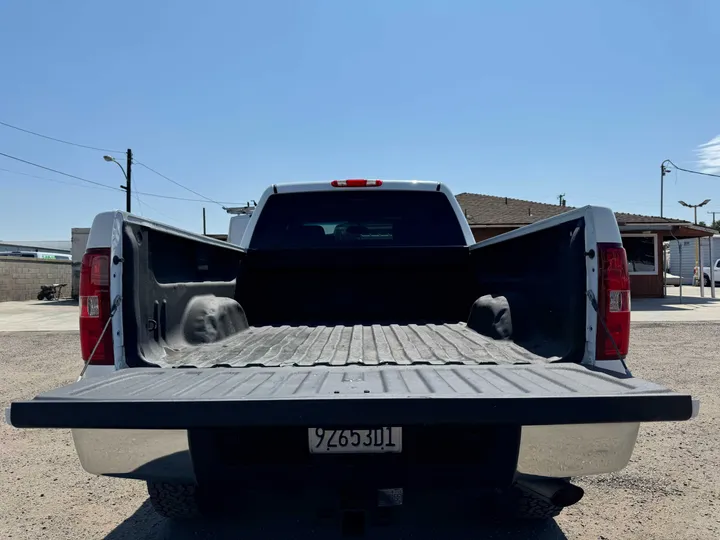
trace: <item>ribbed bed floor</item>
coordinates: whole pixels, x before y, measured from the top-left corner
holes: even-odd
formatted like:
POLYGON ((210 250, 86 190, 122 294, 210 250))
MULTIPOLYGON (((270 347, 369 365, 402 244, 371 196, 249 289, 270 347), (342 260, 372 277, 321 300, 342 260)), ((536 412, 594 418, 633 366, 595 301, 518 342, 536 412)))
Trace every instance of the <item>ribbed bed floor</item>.
POLYGON ((164 367, 192 366, 197 368, 216 366, 239 367, 332 366, 361 365, 456 365, 545 363, 551 360, 534 354, 510 341, 492 340, 470 329, 463 323, 450 324, 428 324, 314 327, 302 326, 253 327, 221 342, 191 347, 177 351, 168 350, 166 357, 157 363, 164 367))

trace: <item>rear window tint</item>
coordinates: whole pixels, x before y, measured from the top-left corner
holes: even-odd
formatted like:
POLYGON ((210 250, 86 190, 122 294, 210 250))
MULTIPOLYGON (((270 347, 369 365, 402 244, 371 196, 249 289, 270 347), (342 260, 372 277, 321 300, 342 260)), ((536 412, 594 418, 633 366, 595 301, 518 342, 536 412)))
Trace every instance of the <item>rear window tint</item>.
POLYGON ((407 247, 432 246, 465 246, 464 235, 452 206, 446 195, 438 192, 400 191, 383 191, 369 187, 367 190, 278 194, 270 196, 259 216, 249 247, 253 249, 270 249, 403 246, 407 247))

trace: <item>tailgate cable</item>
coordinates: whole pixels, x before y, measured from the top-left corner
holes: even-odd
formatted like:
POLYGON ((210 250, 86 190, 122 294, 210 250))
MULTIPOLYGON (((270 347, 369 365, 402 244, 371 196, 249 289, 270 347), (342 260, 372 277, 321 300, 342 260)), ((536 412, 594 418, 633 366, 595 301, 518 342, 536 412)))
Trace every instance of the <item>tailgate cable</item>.
POLYGON ((119 295, 115 297, 108 318, 98 339, 88 358, 85 362, 84 366, 81 372, 80 377, 84 375, 88 367, 112 320, 114 315, 121 303, 122 297, 119 295))
MULTIPOLYGON (((596 312, 598 320, 602 326, 607 336, 610 340, 618 356, 618 359, 624 362, 622 355, 618 347, 614 338, 610 332, 608 328, 604 319, 600 313, 598 303, 596 298, 594 294, 591 290, 587 290, 586 294, 593 308, 596 312)), ((596 342, 596 349, 598 345, 596 342)))

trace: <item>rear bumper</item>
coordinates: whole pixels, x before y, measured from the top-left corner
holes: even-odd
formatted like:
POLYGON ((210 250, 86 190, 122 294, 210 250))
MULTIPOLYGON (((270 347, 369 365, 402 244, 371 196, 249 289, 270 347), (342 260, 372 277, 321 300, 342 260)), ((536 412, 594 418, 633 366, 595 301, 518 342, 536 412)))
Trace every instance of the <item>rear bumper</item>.
MULTIPOLYGON (((545 426, 524 426, 522 430, 517 468, 518 472, 540 476, 561 478, 613 472, 624 468, 630 459, 638 434, 639 423, 617 423, 613 424, 588 424, 545 426)), ((125 430, 103 429, 73 429, 72 433, 79 458, 84 469, 93 474, 148 480, 184 483, 194 483, 197 479, 188 441, 188 432, 184 430, 125 430)))
MULTIPOLYGON (((614 472, 625 467, 629 461, 636 441, 640 423, 629 423, 522 426, 517 467, 518 472, 541 476, 562 478, 614 472)), ((192 483, 197 481, 189 446, 187 430, 89 429, 73 429, 72 433, 80 462, 86 471, 93 474, 149 480, 160 480, 182 483, 192 483)), ((699 414, 699 401, 692 400, 692 418, 699 414)))

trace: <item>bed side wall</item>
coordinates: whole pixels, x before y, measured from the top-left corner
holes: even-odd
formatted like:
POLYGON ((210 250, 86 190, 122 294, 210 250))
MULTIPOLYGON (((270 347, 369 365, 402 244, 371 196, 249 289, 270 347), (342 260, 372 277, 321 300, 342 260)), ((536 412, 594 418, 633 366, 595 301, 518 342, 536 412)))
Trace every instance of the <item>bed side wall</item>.
POLYGON ((585 264, 584 220, 581 218, 470 250, 475 271, 480 275, 480 296, 506 297, 512 323, 511 339, 533 352, 542 356, 558 356, 568 361, 581 362, 585 346, 586 279, 585 264))

